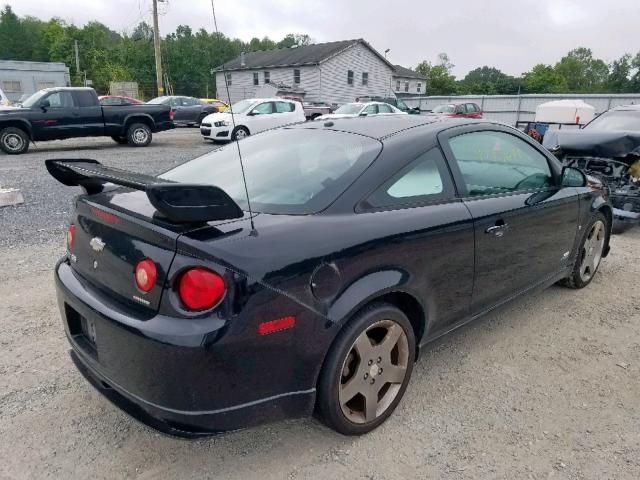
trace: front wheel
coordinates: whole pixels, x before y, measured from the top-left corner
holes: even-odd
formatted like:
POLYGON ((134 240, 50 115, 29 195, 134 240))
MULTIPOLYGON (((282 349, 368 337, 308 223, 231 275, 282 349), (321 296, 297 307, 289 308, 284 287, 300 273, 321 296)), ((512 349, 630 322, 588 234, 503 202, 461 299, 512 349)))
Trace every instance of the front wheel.
POLYGON ((231 138, 234 141, 241 140, 249 136, 249 132, 246 127, 240 126, 238 126, 233 130, 231 138))
POLYGON ((565 286, 576 289, 582 288, 586 286, 593 280, 604 254, 604 250, 608 239, 609 231, 608 220, 604 214, 598 212, 588 225, 582 238, 574 264, 571 275, 562 282, 565 286))
POLYGON ((328 354, 318 385, 318 412, 325 423, 338 432, 347 435, 358 435, 370 432, 384 422, 393 412, 403 396, 410 378, 415 358, 415 337, 410 322, 400 310, 388 304, 378 303, 369 306, 352 319, 337 337, 328 354))
POLYGON ((127 130, 127 141, 131 146, 138 147, 146 147, 151 143, 152 139, 152 134, 151 130, 148 125, 141 123, 133 123, 127 130))
POLYGON ((8 127, 0 130, 0 149, 7 154, 14 155, 26 153, 29 147, 29 136, 22 130, 15 127, 8 127))

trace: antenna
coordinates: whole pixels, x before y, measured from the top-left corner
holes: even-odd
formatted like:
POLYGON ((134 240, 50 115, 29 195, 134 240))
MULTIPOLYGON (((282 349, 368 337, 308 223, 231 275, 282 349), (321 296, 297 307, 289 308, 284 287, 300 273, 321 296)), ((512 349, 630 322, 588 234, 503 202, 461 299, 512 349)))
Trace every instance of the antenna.
MULTIPOLYGON (((252 232, 250 233, 255 234, 255 228, 252 209, 247 184, 240 146, 239 142, 236 138, 235 142, 237 147, 245 191, 249 213, 252 232)), ((227 96, 230 106, 229 110, 231 115, 233 131, 236 127, 235 118, 231 102, 230 94, 224 61, 222 64, 222 70, 227 96)), ((214 4, 214 0, 211 0, 211 4, 214 23, 216 34, 219 34, 214 4)))

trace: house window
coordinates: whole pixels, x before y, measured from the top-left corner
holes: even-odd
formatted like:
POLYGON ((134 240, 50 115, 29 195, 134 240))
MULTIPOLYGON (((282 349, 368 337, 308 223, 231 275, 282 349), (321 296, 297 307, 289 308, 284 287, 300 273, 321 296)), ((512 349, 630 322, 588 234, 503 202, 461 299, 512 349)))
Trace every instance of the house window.
POLYGON ((353 86, 354 82, 354 73, 352 70, 348 70, 347 79, 347 84, 353 86))
POLYGON ((362 75, 362 84, 363 86, 367 86, 368 84, 368 72, 363 72, 362 75))
POLYGON ((264 83, 266 84, 270 82, 270 73, 269 71, 265 71, 264 74, 264 83))
POLYGON ((421 84, 419 81, 417 84, 417 93, 421 93, 421 84))
POLYGON ((398 80, 396 82, 396 91, 400 91, 401 86, 401 82, 402 81, 398 80))
POLYGON ((253 72, 253 84, 257 86, 258 84, 259 86, 259 75, 256 71, 254 74, 253 72))
POLYGON ((227 73, 226 76, 226 82, 228 86, 232 85, 232 75, 231 73, 227 73))
POLYGON ((4 81, 3 80, 2 85, 3 90, 7 93, 22 93, 22 86, 20 81, 4 81))
POLYGON ((404 90, 405 92, 409 92, 409 82, 407 82, 409 81, 405 82, 404 90))
POLYGON ((301 82, 301 78, 300 69, 294 69, 293 72, 293 80, 294 84, 300 84, 301 82))
POLYGON ((52 88, 56 86, 55 82, 51 81, 39 81, 37 84, 37 89, 39 90, 48 88, 52 88))

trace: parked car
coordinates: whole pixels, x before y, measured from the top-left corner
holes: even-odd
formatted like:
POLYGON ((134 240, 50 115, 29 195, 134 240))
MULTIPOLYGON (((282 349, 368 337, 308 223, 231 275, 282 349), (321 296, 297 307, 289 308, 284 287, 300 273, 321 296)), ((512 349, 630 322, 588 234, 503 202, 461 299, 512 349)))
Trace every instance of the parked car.
POLYGON ((322 115, 330 114, 333 110, 331 106, 325 103, 321 102, 304 102, 302 103, 305 114, 306 120, 314 120, 322 115))
POLYGON ((301 103, 294 101, 278 98, 268 98, 266 99, 246 99, 232 105, 229 110, 222 113, 215 113, 204 118, 200 126, 200 130, 204 139, 217 141, 240 140, 252 134, 284 125, 306 121, 305 115, 301 103), (233 120, 231 113, 233 111, 233 120))
POLYGON ((597 117, 581 129, 548 129, 544 135, 543 144, 566 164, 580 168, 590 175, 596 176, 608 185, 611 192, 611 199, 614 209, 614 230, 617 234, 640 223, 640 105, 627 105, 613 108, 597 117))
POLYGON ((79 88, 64 87, 40 90, 24 102, 21 107, 0 110, 0 149, 8 154, 19 154, 27 152, 30 141, 44 141, 77 137, 98 136, 110 136, 118 143, 141 147, 150 145, 153 133, 173 128, 170 108, 162 105, 133 105, 106 107, 100 105, 96 91, 90 88, 79 88))
POLYGON ((107 96, 98 96, 101 105, 106 106, 115 106, 132 105, 136 105, 143 104, 144 102, 130 97, 124 96, 109 95, 107 96))
POLYGON ((224 112, 229 106, 227 103, 221 100, 215 99, 210 99, 204 98, 206 99, 199 99, 204 103, 212 105, 216 107, 218 112, 224 112))
POLYGON ((227 145, 155 177, 126 172, 85 160, 48 160, 47 169, 65 185, 83 185, 86 193, 77 197, 69 228, 67 253, 55 267, 57 296, 74 362, 90 383, 117 405, 152 427, 177 435, 197 436, 315 412, 333 429, 348 435, 368 433, 387 419, 403 397, 418 353, 427 343, 517 297, 560 281, 573 289, 588 286, 609 249, 611 206, 601 183, 587 180, 581 171, 564 167, 543 147, 512 127, 486 122, 405 115, 301 123, 247 138, 242 144, 244 183, 236 145, 227 145), (126 188, 101 190, 106 182, 126 188))
POLYGON ((214 105, 205 103, 201 100, 193 97, 179 96, 163 96, 152 99, 146 103, 151 104, 160 104, 170 106, 174 113, 173 120, 176 125, 185 126, 199 126, 207 115, 218 111, 218 107, 214 105))
POLYGON ((432 109, 431 113, 441 115, 452 117, 471 118, 479 119, 483 118, 483 113, 481 108, 476 103, 451 103, 449 104, 445 104, 439 105, 432 109))
POLYGON ((419 107, 409 107, 401 98, 393 97, 377 97, 359 97, 355 102, 365 102, 374 101, 387 103, 408 114, 421 114, 419 107))
POLYGON ((319 116, 315 119, 319 120, 323 120, 340 118, 364 116, 391 115, 406 114, 393 106, 383 102, 357 102, 353 103, 348 103, 336 109, 333 113, 319 116))

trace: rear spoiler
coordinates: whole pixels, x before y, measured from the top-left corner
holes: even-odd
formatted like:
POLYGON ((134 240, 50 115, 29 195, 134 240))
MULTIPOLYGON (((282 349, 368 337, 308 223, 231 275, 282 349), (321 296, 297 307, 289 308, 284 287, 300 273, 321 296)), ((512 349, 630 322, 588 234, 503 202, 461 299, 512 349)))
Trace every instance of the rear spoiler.
POLYGON ((202 222, 240 218, 244 216, 244 212, 228 194, 218 187, 210 185, 177 183, 142 174, 105 166, 93 159, 50 159, 45 162, 48 172, 61 183, 68 186, 81 186, 89 195, 102 192, 106 184, 114 184, 145 192, 150 202, 160 214, 172 222, 181 223, 202 222))

